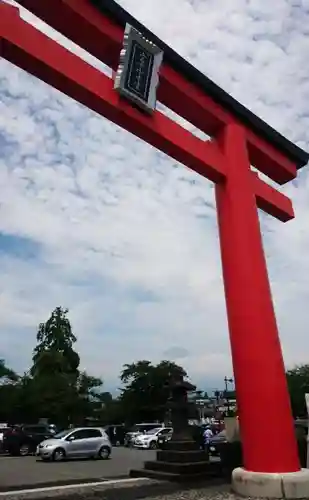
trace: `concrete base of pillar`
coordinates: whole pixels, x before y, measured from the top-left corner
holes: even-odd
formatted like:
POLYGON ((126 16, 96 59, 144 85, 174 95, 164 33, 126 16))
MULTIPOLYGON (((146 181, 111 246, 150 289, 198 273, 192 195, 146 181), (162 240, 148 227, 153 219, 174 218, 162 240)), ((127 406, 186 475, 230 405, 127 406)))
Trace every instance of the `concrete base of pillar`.
POLYGON ((298 472, 286 473, 262 473, 248 471, 242 468, 236 468, 232 474, 232 488, 234 492, 245 497, 256 498, 297 499, 309 499, 309 469, 302 469, 298 472))

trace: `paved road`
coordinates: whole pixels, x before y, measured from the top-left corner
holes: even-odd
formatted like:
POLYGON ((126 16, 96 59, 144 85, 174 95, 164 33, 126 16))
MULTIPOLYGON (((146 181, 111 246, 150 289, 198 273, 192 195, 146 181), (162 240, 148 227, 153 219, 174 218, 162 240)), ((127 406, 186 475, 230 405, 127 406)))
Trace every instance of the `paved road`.
POLYGON ((156 452, 149 450, 138 450, 119 447, 113 449, 112 458, 106 461, 98 460, 77 460, 60 463, 44 462, 37 458, 32 456, 26 457, 0 457, 0 490, 14 487, 18 488, 36 485, 41 486, 47 483, 61 482, 64 483, 94 480, 93 481, 110 478, 122 478, 128 476, 130 469, 138 469, 143 467, 144 461, 155 459, 156 452))

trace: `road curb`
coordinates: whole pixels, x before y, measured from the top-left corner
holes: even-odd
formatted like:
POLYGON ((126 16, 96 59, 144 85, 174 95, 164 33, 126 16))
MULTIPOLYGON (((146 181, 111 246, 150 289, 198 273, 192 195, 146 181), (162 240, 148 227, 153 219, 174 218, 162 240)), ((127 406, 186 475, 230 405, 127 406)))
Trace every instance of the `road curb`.
POLYGON ((137 478, 137 480, 129 478, 121 479, 97 479, 93 481, 88 480, 84 481, 62 481, 57 484, 45 483, 42 485, 36 485, 31 489, 28 484, 27 487, 23 489, 19 488, 15 489, 10 488, 0 492, 0 500, 21 498, 29 500, 31 499, 57 497, 58 499, 73 496, 76 498, 80 498, 92 493, 117 489, 130 489, 134 486, 138 487, 153 482, 147 479, 143 479, 137 478))
POLYGON ((226 483, 221 480, 209 480, 198 485, 194 484, 180 484, 163 481, 159 481, 146 478, 128 478, 124 479, 115 479, 98 481, 91 483, 81 483, 52 486, 37 487, 33 489, 15 490, 0 492, 0 500, 34 500, 54 498, 58 500, 68 500, 71 498, 75 500, 97 500, 102 497, 105 500, 118 500, 121 494, 121 500, 135 500, 150 497, 166 495, 185 490, 205 488, 210 488, 216 486, 221 486, 226 483))
POLYGON ((14 485, 4 486, 0 486, 0 494, 5 493, 31 490, 35 490, 45 488, 54 488, 66 486, 69 487, 69 486, 76 487, 76 485, 87 485, 93 483, 104 483, 108 481, 120 480, 122 481, 130 478, 126 475, 121 476, 113 477, 103 477, 101 478, 97 476, 92 478, 67 479, 41 482, 41 484, 37 482, 32 484, 28 483, 15 486, 14 485))

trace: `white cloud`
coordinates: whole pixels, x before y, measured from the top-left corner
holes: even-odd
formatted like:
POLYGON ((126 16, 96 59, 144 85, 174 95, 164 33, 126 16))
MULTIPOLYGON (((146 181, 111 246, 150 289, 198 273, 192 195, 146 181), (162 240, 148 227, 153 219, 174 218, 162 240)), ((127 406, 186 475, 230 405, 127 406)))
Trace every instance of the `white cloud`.
MULTIPOLYGON (((231 366, 212 185, 124 131, 2 60, 0 64, 0 190, 0 250, 8 242, 3 235, 22 237, 20 254, 13 256, 11 246, 0 254, 1 285, 0 302, 1 354, 19 370, 27 367, 35 340, 36 325, 47 318, 50 311, 59 304, 68 306, 84 367, 103 376, 109 386, 117 385, 117 376, 123 363, 142 358, 160 360, 171 349, 189 353, 178 359, 188 370, 193 380, 211 387, 222 385, 224 376, 231 374, 231 366), (34 258, 26 255, 22 241, 33 243, 34 258)), ((243 103, 300 146, 308 148, 309 89, 307 67, 309 2, 225 0, 164 0, 164 8, 158 8, 158 0, 122 0, 123 6, 185 57, 243 103)), ((307 174, 305 170, 298 183, 283 189, 293 198, 297 219, 285 225, 266 217, 262 218, 265 247, 285 356, 287 364, 309 361, 304 354, 309 346, 306 327, 309 319, 306 277, 309 270, 308 248, 309 240, 307 174)), ((104 71, 104 66, 69 43, 57 34, 52 34, 56 39, 104 71)), ((30 17, 38 28, 44 30, 44 25, 30 17)))

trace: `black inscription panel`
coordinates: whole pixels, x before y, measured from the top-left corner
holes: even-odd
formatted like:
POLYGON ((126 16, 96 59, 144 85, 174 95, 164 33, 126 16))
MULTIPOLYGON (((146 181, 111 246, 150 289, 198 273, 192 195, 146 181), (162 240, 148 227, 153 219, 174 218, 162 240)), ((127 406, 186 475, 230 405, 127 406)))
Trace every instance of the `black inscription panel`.
POLYGON ((125 84, 125 88, 138 97, 146 102, 148 101, 152 73, 154 60, 154 55, 150 53, 134 39, 132 42, 127 74, 125 84))

